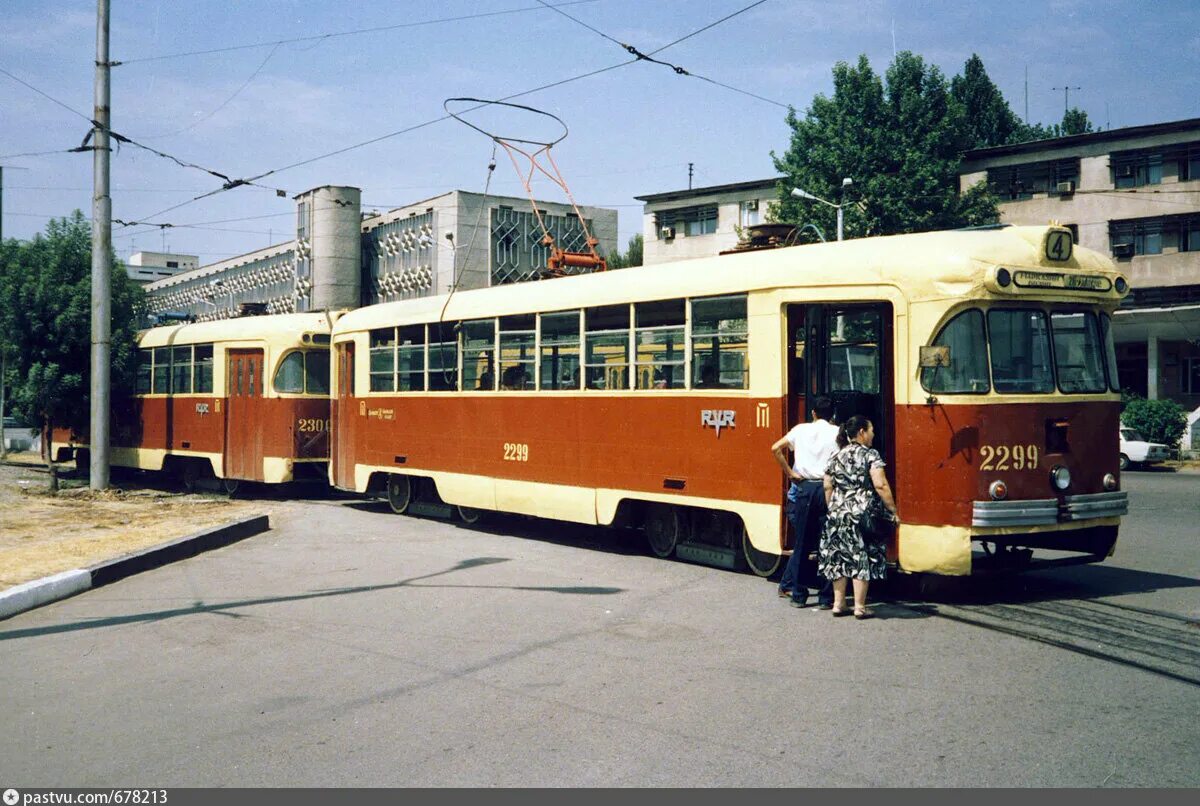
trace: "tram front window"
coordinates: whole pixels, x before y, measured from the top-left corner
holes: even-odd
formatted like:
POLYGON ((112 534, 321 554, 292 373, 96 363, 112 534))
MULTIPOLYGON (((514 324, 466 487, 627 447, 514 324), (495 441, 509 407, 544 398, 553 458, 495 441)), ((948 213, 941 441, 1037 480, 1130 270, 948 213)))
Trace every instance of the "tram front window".
POLYGON ((1095 316, 1091 312, 1052 313, 1055 358, 1059 387, 1063 393, 1103 392, 1106 388, 1104 351, 1095 316))
POLYGON ((988 315, 993 382, 996 391, 1011 393, 1048 393, 1054 391, 1054 379, 1050 359, 1049 331, 1044 311, 1029 309, 992 309, 988 315))

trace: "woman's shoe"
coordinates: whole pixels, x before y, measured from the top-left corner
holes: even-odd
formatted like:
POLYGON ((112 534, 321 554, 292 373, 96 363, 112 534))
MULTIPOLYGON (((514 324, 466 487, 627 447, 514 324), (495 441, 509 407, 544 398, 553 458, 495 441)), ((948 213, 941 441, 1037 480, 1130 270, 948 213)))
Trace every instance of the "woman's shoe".
POLYGON ((874 612, 868 608, 856 609, 854 611, 854 617, 858 620, 864 620, 874 618, 875 616, 874 612))
POLYGON ((850 615, 852 611, 845 609, 840 609, 833 607, 830 612, 835 617, 841 617, 850 615))

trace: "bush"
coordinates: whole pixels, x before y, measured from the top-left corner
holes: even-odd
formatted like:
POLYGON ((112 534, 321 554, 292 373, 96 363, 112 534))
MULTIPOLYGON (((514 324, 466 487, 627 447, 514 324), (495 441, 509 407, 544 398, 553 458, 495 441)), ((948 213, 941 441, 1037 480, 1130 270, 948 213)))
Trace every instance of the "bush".
POLYGON ((1187 411, 1179 404, 1170 400, 1147 400, 1136 396, 1127 400, 1121 418, 1123 424, 1140 432, 1147 441, 1165 444, 1173 450, 1177 449, 1180 440, 1187 427, 1187 411))

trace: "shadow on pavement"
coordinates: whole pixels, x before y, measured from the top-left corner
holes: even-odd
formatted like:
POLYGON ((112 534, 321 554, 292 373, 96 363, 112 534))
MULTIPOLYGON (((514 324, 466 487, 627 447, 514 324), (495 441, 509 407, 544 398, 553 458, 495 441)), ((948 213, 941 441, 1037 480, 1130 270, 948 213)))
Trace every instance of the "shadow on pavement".
POLYGON ((229 612, 237 609, 272 604, 375 592, 410 587, 459 588, 475 590, 497 589, 577 595, 611 595, 623 592, 623 588, 583 586, 535 586, 416 584, 423 581, 470 568, 506 562, 509 558, 479 557, 461 561, 448 569, 392 583, 318 590, 291 595, 242 599, 210 604, 198 602, 190 606, 121 616, 113 616, 41 627, 19 629, 0 632, 0 641, 72 632, 131 624, 159 622, 183 616, 211 613, 241 618, 242 614, 229 612))

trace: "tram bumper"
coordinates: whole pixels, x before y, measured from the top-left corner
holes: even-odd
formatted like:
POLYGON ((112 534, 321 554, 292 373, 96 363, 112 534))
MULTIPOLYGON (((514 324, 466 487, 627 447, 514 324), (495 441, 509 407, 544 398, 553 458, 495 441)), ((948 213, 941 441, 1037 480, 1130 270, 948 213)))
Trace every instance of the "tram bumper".
POLYGON ((1052 562, 1093 562, 1111 555, 1114 550, 1121 516, 1128 513, 1128 495, 1123 491, 1073 495, 1060 498, 1010 501, 974 501, 971 527, 906 525, 901 526, 898 544, 898 564, 903 571, 963 576, 985 569, 974 567, 973 548, 976 544, 994 549, 986 565, 1030 568, 1047 563, 1030 561, 1031 550, 1038 549, 1078 554, 1075 559, 1063 558, 1052 562), (1019 558, 1019 563, 1001 562, 1019 558))

